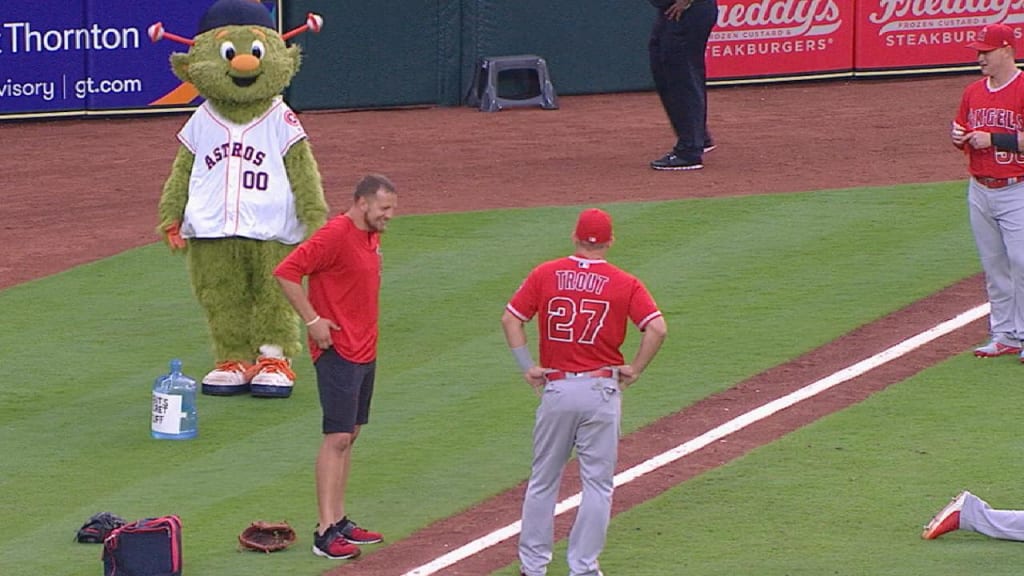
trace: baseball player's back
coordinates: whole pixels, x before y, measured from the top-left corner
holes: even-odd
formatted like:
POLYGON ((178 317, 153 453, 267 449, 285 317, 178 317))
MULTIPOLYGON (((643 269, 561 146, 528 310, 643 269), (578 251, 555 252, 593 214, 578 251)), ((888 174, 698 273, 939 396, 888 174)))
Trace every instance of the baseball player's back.
POLYGON ((627 323, 630 319, 642 330, 650 320, 659 314, 655 303, 639 279, 602 259, 590 259, 575 255, 543 263, 535 268, 508 305, 508 309, 524 322, 538 315, 540 365, 554 369, 576 372, 623 364, 623 356, 620 349, 626 335, 627 323))
POLYGON ((519 543, 521 573, 530 576, 545 574, 552 552, 553 514, 563 471, 574 449, 579 459, 583 491, 577 517, 570 534, 567 558, 571 575, 600 575, 598 557, 604 546, 610 516, 617 451, 622 389, 634 382, 659 349, 668 329, 654 300, 640 280, 606 261, 604 256, 613 242, 611 217, 600 209, 582 211, 573 236, 576 249, 573 255, 541 264, 534 268, 507 304, 501 322, 509 345, 526 381, 536 389, 542 399, 535 416, 531 475, 523 503, 522 526, 519 543), (629 320, 643 332, 639 347, 630 364, 624 364, 621 349, 629 320), (524 324, 537 316, 540 365, 534 365, 527 348, 524 324))

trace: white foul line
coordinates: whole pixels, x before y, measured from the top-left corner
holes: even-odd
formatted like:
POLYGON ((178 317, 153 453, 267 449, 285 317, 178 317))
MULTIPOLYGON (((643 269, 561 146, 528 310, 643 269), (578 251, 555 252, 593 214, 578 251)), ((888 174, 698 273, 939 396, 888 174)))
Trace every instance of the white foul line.
MULTIPOLYGON (((778 412, 902 356, 936 339, 952 332, 988 314, 990 310, 989 303, 977 306, 868 358, 735 418, 701 435, 615 475, 614 486, 621 486, 657 469, 669 464, 710 444, 778 412)), ((403 576, 429 576, 518 534, 521 528, 521 521, 516 521, 447 553, 428 563, 406 572, 403 576)), ((555 511, 556 516, 579 506, 581 497, 579 492, 557 503, 555 511)))

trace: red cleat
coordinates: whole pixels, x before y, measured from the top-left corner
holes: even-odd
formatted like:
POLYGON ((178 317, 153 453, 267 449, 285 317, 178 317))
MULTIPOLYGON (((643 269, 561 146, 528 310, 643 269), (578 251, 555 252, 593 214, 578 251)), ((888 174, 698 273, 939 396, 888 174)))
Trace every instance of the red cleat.
POLYGON ((935 539, 942 535, 952 531, 958 530, 960 525, 960 515, 965 499, 969 492, 963 490, 948 504, 936 514, 924 528, 921 537, 928 540, 935 539))

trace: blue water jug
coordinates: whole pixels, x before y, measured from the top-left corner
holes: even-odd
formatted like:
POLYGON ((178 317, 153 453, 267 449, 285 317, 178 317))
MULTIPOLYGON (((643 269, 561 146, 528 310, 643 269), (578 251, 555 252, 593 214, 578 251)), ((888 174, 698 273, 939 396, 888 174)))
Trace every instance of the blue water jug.
POLYGON ((178 358, 170 361, 170 372, 155 378, 152 391, 152 408, 151 433, 153 438, 162 439, 189 439, 197 436, 198 416, 196 406, 196 381, 182 373, 182 363, 178 358))

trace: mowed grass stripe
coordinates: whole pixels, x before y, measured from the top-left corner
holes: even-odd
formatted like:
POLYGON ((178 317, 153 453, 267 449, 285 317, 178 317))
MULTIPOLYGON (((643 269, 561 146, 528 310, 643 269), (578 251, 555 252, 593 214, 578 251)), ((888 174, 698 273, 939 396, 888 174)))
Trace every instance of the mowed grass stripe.
MULTIPOLYGON (((0 487, 19 498, 4 498, 2 512, 28 523, 0 525, 2 573, 92 574, 97 551, 69 545, 70 561, 30 552, 32 536, 63 526, 70 534, 87 515, 106 508, 131 518, 174 512, 184 517, 189 570, 216 576, 258 566, 287 566, 290 573, 320 573, 326 566, 304 550, 267 559, 231 553, 238 530, 257 516, 294 521, 302 539, 311 528, 314 507, 312 464, 318 443, 319 413, 308 357, 295 359, 300 379, 293 399, 263 402, 248 398, 200 398, 200 439, 176 444, 150 440, 147 427, 150 384, 171 357, 183 358, 187 373, 200 378, 211 362, 204 320, 189 291, 183 261, 156 244, 0 292, 0 306, 9 318, 0 334, 0 367, 19 378, 0 382, 0 449, 5 455, 0 487), (8 573, 7 558, 19 560, 8 573)), ((618 238, 610 258, 641 276, 654 292, 669 321, 671 335, 659 358, 629 396, 623 428, 628 432, 978 271, 958 182, 942 185, 604 206, 615 216, 618 238)), ((504 303, 531 267, 542 259, 567 255, 576 207, 399 217, 384 239, 384 279, 379 381, 373 418, 355 453, 357 470, 352 479, 352 514, 360 521, 385 530, 392 541, 520 482, 527 474, 534 399, 516 375, 497 323, 504 303)))

